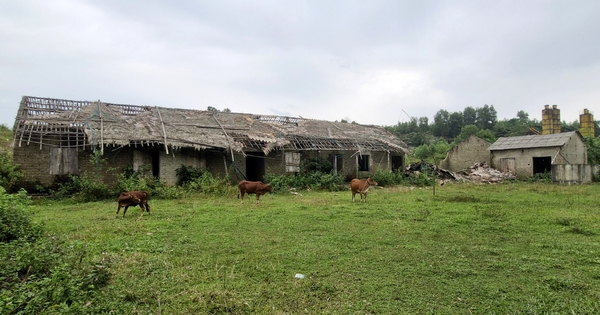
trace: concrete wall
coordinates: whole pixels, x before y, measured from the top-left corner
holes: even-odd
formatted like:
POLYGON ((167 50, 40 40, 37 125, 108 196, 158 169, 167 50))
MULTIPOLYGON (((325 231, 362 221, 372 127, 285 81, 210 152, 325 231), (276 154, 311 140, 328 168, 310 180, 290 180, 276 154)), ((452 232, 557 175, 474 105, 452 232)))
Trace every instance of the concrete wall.
POLYGON ((597 167, 587 164, 578 164, 574 165, 570 164, 564 164, 560 165, 552 165, 552 179, 554 182, 567 183, 589 183, 593 181, 595 176, 597 173, 597 167))
POLYGON ((587 147, 584 142, 582 138, 578 136, 573 136, 563 147, 560 154, 564 162, 560 163, 552 163, 555 164, 588 164, 587 153, 587 147))
MULTIPOLYGON (((514 159, 515 163, 515 168, 514 172, 516 177, 523 179, 533 176, 533 157, 545 157, 547 156, 552 157, 557 156, 559 149, 555 147, 553 148, 545 148, 523 149, 496 151, 491 152, 490 165, 492 167, 500 170, 500 160, 504 158, 514 159)), ((562 163, 564 161, 557 161, 558 163, 562 163)))
POLYGON ((467 169, 476 163, 483 162, 489 163, 490 159, 490 153, 488 150, 490 143, 476 136, 471 136, 451 149, 444 160, 440 164, 440 168, 456 172, 462 170, 467 169))
POLYGON ((587 149, 581 138, 576 136, 571 138, 566 144, 561 147, 535 148, 495 151, 491 152, 490 163, 493 168, 500 169, 500 160, 504 158, 514 159, 515 163, 515 175, 519 178, 525 178, 533 176, 533 157, 551 157, 551 165, 570 165, 587 164, 587 149))

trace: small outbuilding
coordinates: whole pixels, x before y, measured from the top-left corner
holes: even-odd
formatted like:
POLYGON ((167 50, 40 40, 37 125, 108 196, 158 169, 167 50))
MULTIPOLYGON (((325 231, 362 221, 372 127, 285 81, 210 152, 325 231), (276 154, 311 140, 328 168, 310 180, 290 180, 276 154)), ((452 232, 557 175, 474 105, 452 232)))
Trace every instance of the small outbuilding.
POLYGON ((577 131, 539 135, 532 135, 512 137, 501 137, 488 148, 490 155, 490 165, 502 172, 511 172, 519 178, 527 178, 539 173, 552 172, 557 166, 574 165, 583 165, 587 164, 587 148, 581 134, 577 131))
POLYGON ((50 185, 62 176, 88 174, 96 176, 106 183, 114 183, 126 169, 149 173, 167 184, 176 184, 177 171, 182 165, 208 171, 215 175, 228 176, 233 182, 241 179, 262 180, 266 174, 292 174, 299 171, 302 163, 317 159, 330 161, 333 172, 348 177, 360 177, 372 174, 378 169, 390 171, 403 168, 407 145, 380 126, 366 125, 281 116, 130 105, 107 103, 99 101, 80 101, 23 96, 13 129, 14 137, 14 162, 19 165, 25 181, 33 185, 50 185))

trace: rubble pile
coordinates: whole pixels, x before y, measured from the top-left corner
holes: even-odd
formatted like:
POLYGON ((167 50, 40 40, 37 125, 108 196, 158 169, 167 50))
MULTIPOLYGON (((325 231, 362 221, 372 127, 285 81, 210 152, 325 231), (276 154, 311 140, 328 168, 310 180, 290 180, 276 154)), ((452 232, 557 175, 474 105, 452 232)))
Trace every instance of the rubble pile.
POLYGON ((434 172, 441 182, 456 181, 479 183, 498 183, 504 180, 510 179, 514 179, 515 175, 511 173, 503 173, 491 167, 485 162, 476 163, 467 169, 455 173, 444 169, 438 168, 435 165, 422 161, 421 162, 408 165, 405 170, 405 174, 408 175, 412 173, 422 173, 433 174, 434 172))
POLYGON ((515 175, 509 172, 505 173, 499 171, 490 167, 486 162, 479 162, 481 163, 476 163, 472 166, 466 171, 460 172, 464 175, 472 182, 479 183, 497 183, 509 179, 514 179, 515 175))

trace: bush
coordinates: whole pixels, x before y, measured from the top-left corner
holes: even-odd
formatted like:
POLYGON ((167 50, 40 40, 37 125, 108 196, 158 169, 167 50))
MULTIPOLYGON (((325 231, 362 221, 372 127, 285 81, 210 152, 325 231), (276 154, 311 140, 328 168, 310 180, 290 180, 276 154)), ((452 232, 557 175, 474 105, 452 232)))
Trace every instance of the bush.
POLYGON ((265 181, 271 184, 275 191, 287 190, 292 188, 301 189, 323 190, 336 191, 345 190, 344 181, 342 175, 336 174, 337 175, 318 172, 309 172, 307 173, 303 173, 292 175, 265 175, 265 181))
POLYGON ((30 199, 27 195, 26 191, 22 190, 17 194, 7 194, 4 188, 0 187, 0 242, 8 242, 19 239, 32 240, 38 238, 42 231, 36 226, 32 224, 24 209, 30 204, 30 199))
POLYGON ((0 155, 0 186, 4 188, 7 192, 16 192, 17 188, 17 183, 22 176, 22 173, 18 171, 18 166, 15 165, 12 160, 8 153, 2 152, 0 155))
POLYGON ((380 169, 377 169, 373 177, 377 181, 378 185, 383 186, 389 186, 402 184, 406 181, 403 173, 400 169, 392 172, 380 169))
POLYGON ((73 198, 78 201, 86 202, 106 199, 113 196, 114 192, 109 189, 108 185, 104 184, 101 180, 90 178, 86 173, 82 176, 78 176, 72 175, 67 177, 58 183, 56 188, 51 188, 50 192, 54 197, 61 198, 73 198))
POLYGON ((4 189, 0 187, 0 308, 3 314, 79 314, 91 311, 86 305, 98 293, 97 289, 108 283, 110 260, 103 259, 97 262, 88 262, 84 260, 86 253, 81 246, 65 244, 58 236, 43 235, 43 226, 33 223, 25 211, 30 202, 24 190, 14 195, 8 195, 4 189))
POLYGON ((181 167, 177 168, 176 171, 177 181, 177 185, 181 186, 196 180, 197 179, 201 177, 204 172, 200 170, 190 166, 181 165, 181 167))
POLYGON ((192 191, 196 191, 220 195, 227 195, 231 193, 234 188, 230 183, 229 178, 225 177, 218 177, 213 176, 210 172, 205 171, 198 177, 187 183, 186 188, 192 191))

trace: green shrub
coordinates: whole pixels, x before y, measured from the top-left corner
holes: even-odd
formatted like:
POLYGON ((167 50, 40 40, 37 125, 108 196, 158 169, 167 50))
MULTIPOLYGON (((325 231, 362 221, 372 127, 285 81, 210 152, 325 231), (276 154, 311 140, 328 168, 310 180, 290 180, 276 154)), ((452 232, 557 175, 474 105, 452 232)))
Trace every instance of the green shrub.
POLYGON ((110 277, 108 269, 112 261, 104 259, 94 262, 85 261, 86 253, 82 246, 68 245, 56 235, 43 235, 43 226, 33 223, 25 210, 31 201, 24 190, 12 195, 8 194, 0 186, 0 310, 5 314, 79 314, 89 312, 87 304, 98 293, 97 289, 107 284, 110 277))
POLYGON ((188 182, 186 186, 188 190, 219 195, 226 195, 231 193, 234 188, 231 184, 229 178, 223 177, 213 176, 209 171, 205 171, 198 177, 188 182))
POLYGON ((420 187, 431 186, 433 185, 435 181, 434 180, 432 176, 429 176, 425 173, 419 172, 415 172, 408 176, 405 181, 406 184, 420 187))
POLYGON ((190 166, 181 165, 181 167, 177 168, 176 171, 177 181, 177 185, 184 185, 193 181, 201 177, 204 172, 200 170, 190 166))
POLYGON ((405 182, 404 173, 400 170, 398 170, 391 172, 381 169, 377 169, 373 177, 377 181, 378 185, 383 186, 390 186, 397 185, 401 184, 405 182))
POLYGON ((310 172, 306 173, 302 173, 289 175, 265 175, 265 182, 270 183, 275 191, 287 190, 292 188, 299 189, 324 190, 331 191, 339 191, 345 189, 344 182, 342 175, 317 172, 310 172))
POLYGON ((92 178, 86 174, 80 176, 70 175, 63 181, 58 183, 56 188, 50 189, 51 194, 55 197, 60 198, 73 198, 78 201, 85 202, 101 200, 109 198, 113 196, 114 192, 98 178, 92 178))
POLYGON ((25 207, 30 204, 30 199, 27 195, 26 191, 22 190, 15 194, 7 194, 4 188, 0 187, 0 242, 8 242, 19 239, 24 239, 31 240, 37 238, 41 233, 39 227, 31 223, 31 222, 25 211, 25 207))
POLYGON ((18 171, 18 166, 13 163, 12 159, 7 152, 0 152, 0 186, 4 188, 7 192, 16 192, 17 188, 17 183, 22 176, 22 173, 18 171))
POLYGON ((49 235, 34 242, 19 240, 6 244, 0 243, 0 302, 0 309, 9 314, 78 314, 90 312, 85 305, 100 293, 98 289, 107 284, 110 278, 109 268, 111 264, 110 260, 104 259, 94 262, 89 262, 85 260, 86 253, 81 246, 74 246, 64 243, 59 236, 49 235))

